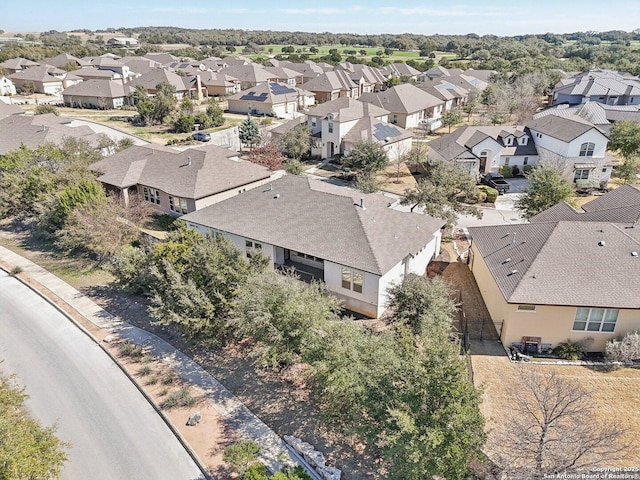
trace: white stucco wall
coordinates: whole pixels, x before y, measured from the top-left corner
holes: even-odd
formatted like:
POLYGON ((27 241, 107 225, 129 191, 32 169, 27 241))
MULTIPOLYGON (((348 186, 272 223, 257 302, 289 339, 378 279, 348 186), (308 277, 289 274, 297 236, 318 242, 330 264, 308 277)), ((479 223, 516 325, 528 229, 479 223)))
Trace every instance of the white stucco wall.
POLYGON ((368 272, 364 272, 363 288, 363 292, 359 293, 342 287, 342 265, 325 260, 324 276, 327 289, 344 302, 345 308, 373 317, 377 317, 381 313, 378 302, 378 285, 380 277, 368 272))

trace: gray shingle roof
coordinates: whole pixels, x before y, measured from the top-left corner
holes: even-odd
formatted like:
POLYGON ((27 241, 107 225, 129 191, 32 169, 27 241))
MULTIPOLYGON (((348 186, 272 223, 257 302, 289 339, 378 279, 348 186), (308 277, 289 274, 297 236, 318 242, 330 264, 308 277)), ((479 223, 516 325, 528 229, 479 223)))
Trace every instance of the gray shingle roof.
POLYGON ((270 172, 264 167, 246 161, 230 159, 237 153, 213 145, 185 150, 181 152, 165 147, 153 145, 131 147, 91 165, 91 170, 103 172, 98 180, 106 184, 124 188, 139 184, 162 190, 168 194, 196 200, 270 177, 270 172))
POLYGON ((611 223, 589 222, 560 222, 553 223, 536 223, 504 226, 474 227, 468 228, 473 240, 505 299, 508 303, 616 308, 640 308, 640 258, 630 253, 640 251, 640 230, 627 229, 611 223))
POLYGON ((381 117, 389 114, 389 111, 381 108, 375 105, 369 104, 347 97, 341 97, 337 99, 323 103, 309 110, 308 115, 313 116, 325 117, 332 113, 335 119, 342 122, 359 119, 366 116, 381 117))
POLYGON ((595 127, 593 124, 576 116, 569 118, 552 115, 548 115, 543 117, 532 120, 526 123, 526 126, 533 130, 567 142, 571 141, 595 127))
POLYGON ((92 97, 117 98, 127 97, 125 89, 121 81, 98 79, 90 79, 70 86, 63 91, 63 96, 85 96, 92 97))
POLYGON ((407 83, 395 86, 384 91, 373 93, 366 93, 360 96, 359 100, 365 102, 372 103, 393 113, 400 113, 409 114, 421 111, 444 103, 442 100, 415 86, 407 83))
POLYGON ((286 176, 273 182, 272 187, 259 187, 182 217, 186 221, 322 258, 326 260, 379 275, 383 274, 411 253, 415 254, 432 240, 434 234, 444 225, 445 221, 415 213, 401 212, 388 208, 388 199, 380 194, 364 194, 328 183, 297 176, 286 176), (364 198, 365 210, 356 205, 360 198, 364 198))

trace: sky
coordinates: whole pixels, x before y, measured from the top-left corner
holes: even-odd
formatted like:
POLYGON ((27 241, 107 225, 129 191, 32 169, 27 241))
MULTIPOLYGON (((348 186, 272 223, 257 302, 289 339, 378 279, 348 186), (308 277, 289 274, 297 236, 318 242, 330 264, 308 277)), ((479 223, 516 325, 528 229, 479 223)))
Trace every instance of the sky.
POLYGON ((272 0, 84 0, 30 0, 26 2, 15 0, 0 0, 0 29, 10 32, 39 32, 52 30, 97 29, 145 26, 169 26, 200 29, 209 28, 371 34, 391 33, 442 34, 461 34, 472 33, 505 36, 538 33, 567 33, 579 31, 635 30, 640 27, 640 2, 636 0, 427 0, 298 0, 294 1, 272 0))

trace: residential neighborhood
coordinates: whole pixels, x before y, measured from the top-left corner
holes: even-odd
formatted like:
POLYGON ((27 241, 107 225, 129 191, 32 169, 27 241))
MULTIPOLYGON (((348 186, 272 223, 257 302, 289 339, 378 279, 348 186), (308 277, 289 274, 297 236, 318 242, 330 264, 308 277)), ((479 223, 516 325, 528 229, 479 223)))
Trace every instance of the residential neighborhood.
MULTIPOLYGON (((467 1, 464 6, 496 32, 447 33, 447 22, 428 28, 446 33, 388 33, 382 26, 440 16, 453 23, 462 10, 441 6, 436 14, 375 1, 368 8, 329 3, 323 8, 297 9, 250 2, 235 13, 204 5, 166 9, 189 16, 236 18, 224 27, 136 27, 106 28, 100 22, 63 30, 52 10, 50 29, 22 28, 12 19, 0 33, 0 367, 0 449, 0 478, 93 478, 131 478, 344 480, 361 479, 465 479, 586 478, 608 470, 636 475, 640 459, 640 290, 640 28, 600 30, 587 19, 575 33, 514 32, 467 1), (339 12, 352 20, 354 33, 337 33, 339 12), (250 12, 264 21, 259 30, 237 20, 250 12), (298 20, 286 31, 271 19, 276 15, 298 20), (363 32, 370 14, 379 19, 363 32)), ((150 13, 166 19, 164 9, 142 2, 150 13)))

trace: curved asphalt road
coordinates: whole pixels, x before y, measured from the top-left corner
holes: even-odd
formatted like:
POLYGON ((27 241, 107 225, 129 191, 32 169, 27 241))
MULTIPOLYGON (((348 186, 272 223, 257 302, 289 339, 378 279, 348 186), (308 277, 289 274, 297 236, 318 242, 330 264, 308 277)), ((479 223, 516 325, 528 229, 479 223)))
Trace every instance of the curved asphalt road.
POLYGON ((15 374, 19 383, 26 386, 26 392, 30 397, 27 403, 36 418, 48 426, 58 422, 57 437, 73 443, 61 478, 69 480, 82 479, 103 480, 130 479, 152 479, 187 480, 204 478, 198 468, 159 416, 130 381, 103 351, 64 316, 39 296, 15 279, 0 270, 0 362, 0 369, 6 374, 15 374))

